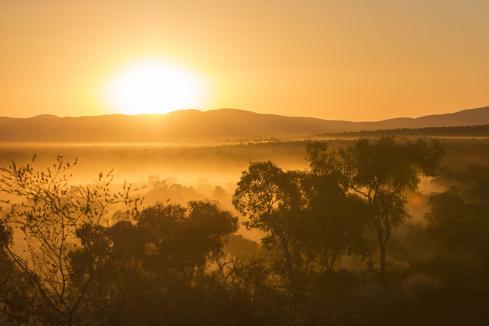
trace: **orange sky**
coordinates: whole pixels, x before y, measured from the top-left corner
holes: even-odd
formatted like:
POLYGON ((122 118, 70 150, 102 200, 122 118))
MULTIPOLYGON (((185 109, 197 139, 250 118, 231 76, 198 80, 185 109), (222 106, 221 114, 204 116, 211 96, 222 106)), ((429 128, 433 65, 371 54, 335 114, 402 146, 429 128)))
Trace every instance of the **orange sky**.
POLYGON ((55 0, 14 0, 0 2, 0 116, 31 116, 44 113, 73 116, 114 113, 101 98, 100 91, 111 77, 129 65, 149 57, 176 63, 202 76, 208 81, 208 93, 201 109, 231 107, 266 113, 313 116, 330 119, 373 120, 401 116, 413 116, 454 111, 459 109, 489 105, 489 1, 485 0, 339 0, 335 1, 321 0, 167 0, 91 0, 77 1, 55 0))

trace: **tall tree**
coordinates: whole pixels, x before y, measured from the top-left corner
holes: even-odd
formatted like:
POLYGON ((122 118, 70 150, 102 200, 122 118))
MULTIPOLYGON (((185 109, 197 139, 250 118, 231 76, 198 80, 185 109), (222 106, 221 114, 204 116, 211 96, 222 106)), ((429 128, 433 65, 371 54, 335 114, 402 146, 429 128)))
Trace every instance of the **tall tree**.
POLYGON ((341 163, 332 152, 328 151, 328 146, 324 143, 317 142, 308 144, 306 160, 309 164, 309 169, 305 175, 305 190, 308 203, 305 216, 304 226, 306 230, 303 236, 319 255, 319 259, 324 265, 327 271, 332 271, 336 262, 341 256, 355 254, 365 256, 370 252, 371 245, 366 236, 366 230, 368 219, 368 206, 357 196, 349 193, 348 182, 343 173, 344 168, 341 163))
POLYGON ((296 284, 296 270, 300 265, 296 262, 299 258, 297 236, 297 226, 300 221, 300 214, 305 204, 305 200, 301 185, 302 179, 300 173, 294 171, 286 172, 270 162, 263 162, 259 163, 251 163, 248 169, 243 173, 233 197, 233 206, 248 219, 244 224, 249 228, 254 228, 264 231, 267 235, 261 240, 266 247, 278 249, 283 259, 283 265, 288 285, 293 289, 296 284))
POLYGON ((358 140, 353 146, 339 152, 329 151, 325 145, 310 145, 308 156, 312 169, 334 177, 350 191, 356 193, 367 201, 373 224, 376 230, 376 239, 379 252, 379 263, 381 279, 385 279, 387 248, 393 227, 402 223, 407 214, 404 192, 408 189, 415 189, 419 184, 421 175, 432 176, 437 172, 443 152, 439 144, 435 142, 429 143, 423 140, 398 142, 391 138, 382 138, 372 141, 365 139, 358 140))

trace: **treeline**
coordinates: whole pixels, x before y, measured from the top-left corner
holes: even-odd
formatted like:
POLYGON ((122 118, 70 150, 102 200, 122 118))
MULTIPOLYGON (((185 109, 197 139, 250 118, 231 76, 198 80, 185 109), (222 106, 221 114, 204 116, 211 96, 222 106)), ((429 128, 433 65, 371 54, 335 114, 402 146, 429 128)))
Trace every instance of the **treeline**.
POLYGON ((489 125, 476 125, 474 126, 463 126, 441 127, 408 128, 389 129, 381 130, 362 131, 354 132, 348 132, 333 134, 322 134, 325 136, 337 136, 366 137, 370 136, 381 137, 404 136, 414 136, 418 137, 427 136, 456 137, 489 137, 489 125))
POLYGON ((391 138, 382 138, 374 141, 359 140, 351 147, 335 151, 320 142, 308 144, 306 158, 309 168, 303 171, 285 171, 271 162, 251 163, 239 180, 232 202, 247 228, 257 230, 263 236, 259 245, 238 236, 239 217, 209 202, 194 201, 185 206, 166 203, 145 207, 128 184, 119 193, 111 190, 111 174, 100 174, 96 185, 71 185, 69 179, 73 162, 58 161, 48 170, 37 170, 30 164, 19 166, 14 163, 1 169, 0 188, 2 195, 0 233, 0 320, 1 324, 54 325, 411 325, 483 324, 486 320, 489 301, 489 167, 470 166, 466 171, 443 171, 439 166, 444 151, 437 142, 398 142, 391 138), (430 196, 428 212, 422 224, 408 224, 407 194, 419 185, 421 178, 432 178, 443 184, 445 190, 430 196))

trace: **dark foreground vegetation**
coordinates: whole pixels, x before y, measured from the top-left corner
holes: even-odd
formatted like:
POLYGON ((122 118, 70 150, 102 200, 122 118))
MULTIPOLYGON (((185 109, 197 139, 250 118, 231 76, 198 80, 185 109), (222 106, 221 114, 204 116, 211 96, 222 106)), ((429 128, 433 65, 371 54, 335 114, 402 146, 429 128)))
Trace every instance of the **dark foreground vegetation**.
POLYGON ((89 185, 72 185, 69 180, 73 163, 59 160, 48 170, 37 170, 32 164, 7 166, 1 170, 0 275, 0 323, 7 325, 399 325, 485 325, 489 317, 489 167, 479 166, 448 170, 439 168, 444 149, 438 143, 421 140, 397 142, 389 137, 371 141, 361 139, 348 148, 332 150, 324 143, 310 143, 307 148, 307 170, 286 171, 271 162, 252 163, 242 175, 233 197, 234 212, 229 212, 212 202, 194 201, 185 206, 171 204, 161 198, 161 204, 145 207, 129 185, 116 192, 111 185, 111 174, 100 174, 97 183, 89 185), (417 188, 422 179, 441 185, 440 191, 431 195, 423 223, 408 224, 407 195, 417 188), (238 235, 239 214, 247 228, 258 230, 262 236, 260 245, 238 235))

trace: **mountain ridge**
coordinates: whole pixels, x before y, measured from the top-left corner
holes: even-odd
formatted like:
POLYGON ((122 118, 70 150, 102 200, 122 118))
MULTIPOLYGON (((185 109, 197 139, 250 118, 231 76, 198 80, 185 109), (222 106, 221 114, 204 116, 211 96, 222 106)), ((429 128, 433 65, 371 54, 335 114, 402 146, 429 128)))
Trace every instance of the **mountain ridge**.
POLYGON ((229 108, 205 111, 201 111, 193 109, 176 111, 161 115, 128 115, 118 114, 94 116, 66 117, 44 114, 29 118, 20 118, 0 117, 0 141, 63 142, 155 142, 181 140, 233 139, 302 136, 324 133, 335 133, 402 128, 451 127, 489 124, 489 106, 463 110, 452 113, 428 115, 415 118, 402 117, 370 122, 359 122, 343 120, 328 120, 320 118, 271 114, 263 114, 250 111, 229 108))

